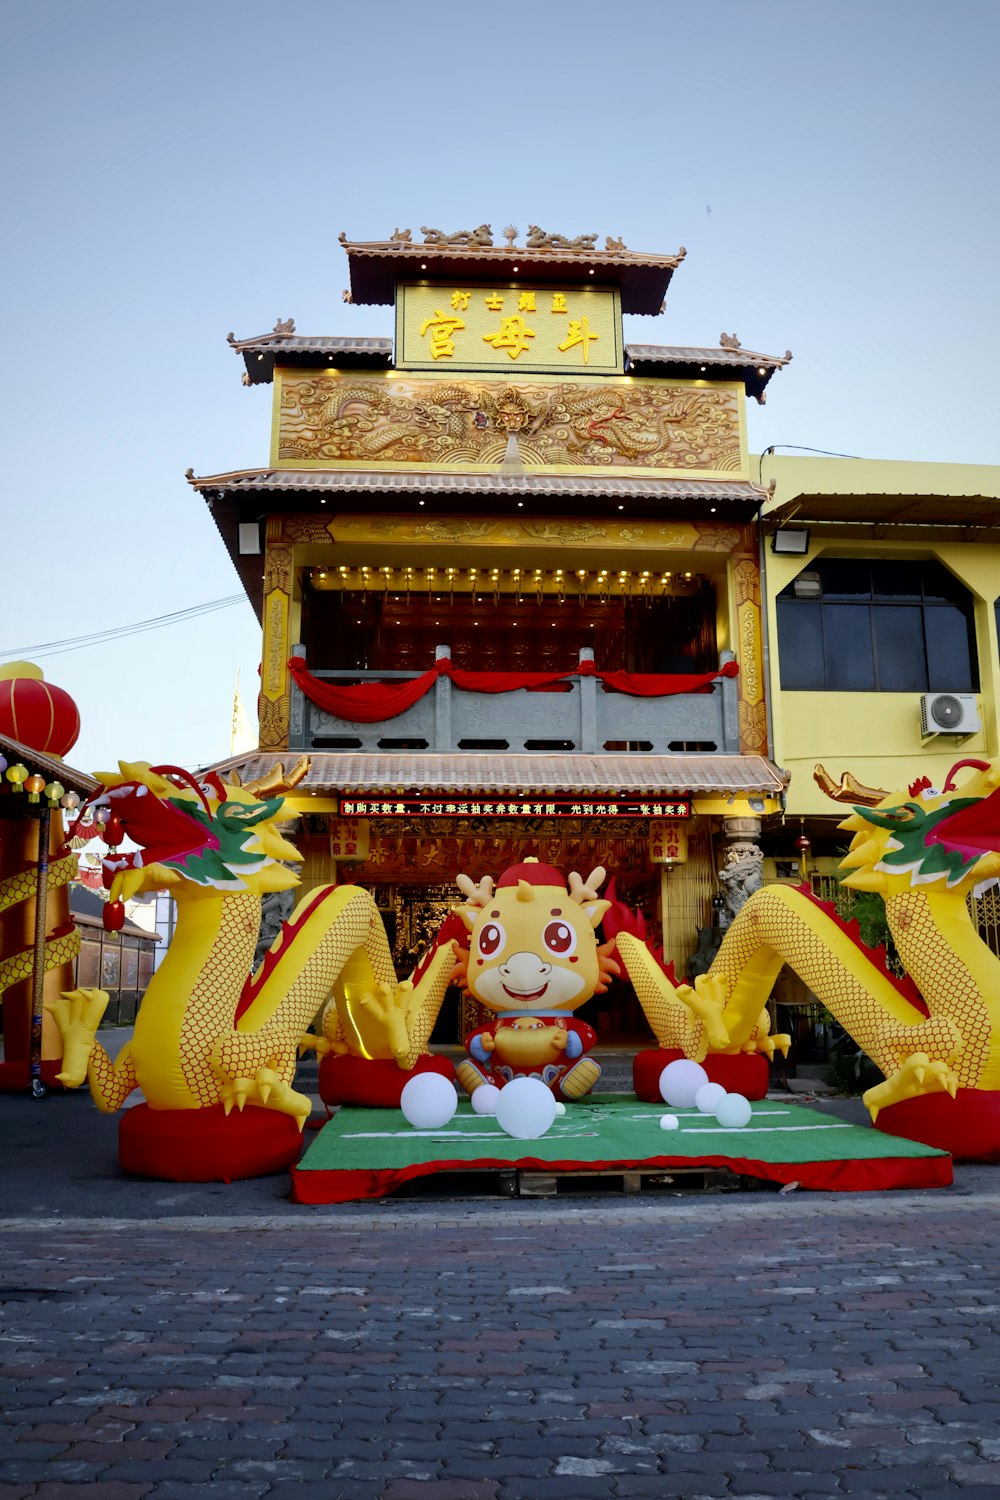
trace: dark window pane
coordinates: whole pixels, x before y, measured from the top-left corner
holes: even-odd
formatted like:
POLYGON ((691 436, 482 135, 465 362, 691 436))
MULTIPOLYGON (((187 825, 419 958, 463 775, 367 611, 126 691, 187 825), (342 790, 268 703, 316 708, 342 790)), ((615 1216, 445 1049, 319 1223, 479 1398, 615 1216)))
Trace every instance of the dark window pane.
POLYGON ((824 598, 869 598, 871 594, 871 564, 867 561, 858 561, 846 559, 820 560, 812 566, 821 574, 824 598))
POLYGON ((918 563, 883 560, 871 564, 872 585, 874 597, 917 601, 921 599, 922 581, 925 565, 918 563))
POLYGON ((944 605, 925 609, 928 662, 928 685, 931 691, 975 691, 978 687, 978 678, 975 670, 969 619, 963 609, 944 605))
POLYGON ((120 950, 105 946, 102 952, 101 975, 101 987, 111 990, 119 987, 120 950))
POLYGON ((100 961, 100 940, 82 939, 78 965, 77 982, 79 986, 94 987, 99 987, 100 961))
POLYGON ((825 644, 826 684, 831 691, 873 691, 875 686, 870 619, 870 607, 866 605, 823 605, 823 624, 825 644))
POLYGON ((130 945, 124 948, 122 955, 122 968, 121 985, 123 989, 136 989, 138 981, 138 951, 130 945))
MULTIPOLYGON (((923 611, 920 606, 888 605, 874 605, 872 611, 875 627, 878 686, 881 691, 897 692, 908 691, 924 691, 928 685, 923 633, 923 611)), ((943 611, 931 610, 926 613, 933 616, 943 611)), ((929 622, 928 629, 934 628, 929 622)))
POLYGON ((967 589, 952 573, 941 564, 936 562, 929 562, 922 565, 923 573, 923 588, 925 600, 936 602, 940 601, 967 605, 969 597, 967 589))
POLYGON ((777 602, 777 617, 782 690, 815 690, 824 688, 824 675, 821 624, 821 607, 818 603, 797 601, 780 597, 777 602))

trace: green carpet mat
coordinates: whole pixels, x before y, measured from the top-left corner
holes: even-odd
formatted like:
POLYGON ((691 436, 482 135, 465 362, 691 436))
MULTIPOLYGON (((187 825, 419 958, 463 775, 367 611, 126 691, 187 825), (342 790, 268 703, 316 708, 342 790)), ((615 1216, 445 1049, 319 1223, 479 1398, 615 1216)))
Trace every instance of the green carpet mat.
POLYGON ((505 1134, 492 1116, 477 1116, 463 1099, 454 1118, 441 1130, 419 1131, 408 1125, 399 1110, 341 1108, 319 1134, 293 1173, 298 1201, 319 1202, 380 1195, 412 1177, 442 1170, 515 1166, 586 1171, 588 1167, 707 1163, 730 1165, 737 1171, 810 1186, 855 1190, 862 1187, 944 1185, 951 1180, 951 1157, 927 1146, 840 1121, 808 1107, 767 1100, 754 1103, 751 1123, 741 1130, 728 1129, 695 1109, 677 1110, 620 1095, 595 1095, 568 1106, 544 1137, 520 1141, 505 1134), (674 1113, 680 1122, 677 1130, 663 1131, 658 1124, 663 1113, 674 1113))

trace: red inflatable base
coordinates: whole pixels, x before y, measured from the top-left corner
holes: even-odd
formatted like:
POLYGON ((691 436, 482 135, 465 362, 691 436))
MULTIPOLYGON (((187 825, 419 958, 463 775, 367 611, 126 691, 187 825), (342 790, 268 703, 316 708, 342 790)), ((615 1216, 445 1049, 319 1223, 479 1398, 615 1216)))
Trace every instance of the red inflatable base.
MULTIPOLYGON (((769 1063, 763 1054, 740 1053, 732 1055, 723 1054, 709 1055, 702 1063, 709 1080, 723 1086, 727 1092, 741 1094, 751 1101, 765 1099, 770 1075, 769 1063)), ((670 1063, 684 1057, 684 1053, 676 1049, 651 1049, 637 1053, 633 1065, 633 1089, 640 1100, 652 1103, 661 1102, 659 1079, 664 1068, 670 1063)))
POLYGON ((319 1072, 319 1094, 326 1105, 356 1105, 381 1108, 398 1108, 403 1088, 410 1078, 421 1072, 434 1072, 454 1083, 456 1070, 449 1059, 428 1054, 421 1056, 412 1070, 403 1070, 391 1059, 365 1059, 354 1056, 329 1054, 321 1060, 319 1072))
POLYGON ((920 1142, 949 1152, 956 1161, 992 1163, 1000 1162, 1000 1092, 969 1089, 959 1089, 954 1099, 947 1093, 936 1093, 905 1100, 880 1110, 874 1126, 884 1133, 920 1142))
POLYGON ((248 1104, 241 1113, 235 1107, 227 1117, 221 1104, 208 1108, 185 1110, 154 1110, 142 1103, 126 1110, 119 1123, 119 1159, 122 1170, 133 1175, 177 1182, 227 1182, 282 1172, 298 1161, 302 1146, 302 1134, 292 1116, 248 1104))

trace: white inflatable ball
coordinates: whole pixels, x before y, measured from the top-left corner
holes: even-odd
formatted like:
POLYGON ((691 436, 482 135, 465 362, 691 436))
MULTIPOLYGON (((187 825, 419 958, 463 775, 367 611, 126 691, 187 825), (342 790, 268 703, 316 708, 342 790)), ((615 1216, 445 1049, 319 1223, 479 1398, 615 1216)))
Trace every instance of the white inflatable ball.
POLYGON ((726 1095, 726 1091, 722 1085, 714 1082, 708 1082, 700 1087, 695 1096, 695 1106, 703 1114, 714 1114, 717 1107, 726 1095))
POLYGON ((497 1102, 496 1119, 507 1135, 520 1139, 533 1139, 543 1136, 550 1128, 556 1116, 557 1101, 549 1088, 538 1079, 516 1078, 503 1085, 497 1102))
POLYGON ((501 1090, 494 1084, 482 1084, 472 1093, 470 1101, 473 1111, 478 1115, 496 1115, 498 1102, 501 1090))
POLYGON ((707 1074, 701 1065, 689 1059, 677 1059, 666 1066, 661 1073, 659 1081, 660 1095, 666 1103, 676 1108, 688 1108, 693 1107, 698 1090, 709 1081, 707 1074))
POLYGON ((727 1128, 742 1129, 748 1125, 752 1117, 752 1107, 748 1099, 738 1094, 727 1094, 715 1108, 715 1117, 719 1125, 727 1128))
POLYGON ((560 1101, 556 1101, 556 1117, 563 1117, 566 1113, 566 1105, 560 1101))
POLYGON ((416 1129, 428 1130, 441 1128, 453 1118, 457 1110, 458 1098, 454 1085, 447 1079, 436 1073, 418 1073, 404 1085, 400 1099, 400 1107, 406 1121, 416 1129))
POLYGON ((679 1129, 679 1121, 677 1116, 672 1114, 664 1114, 660 1119, 659 1123, 662 1130, 670 1131, 679 1129))

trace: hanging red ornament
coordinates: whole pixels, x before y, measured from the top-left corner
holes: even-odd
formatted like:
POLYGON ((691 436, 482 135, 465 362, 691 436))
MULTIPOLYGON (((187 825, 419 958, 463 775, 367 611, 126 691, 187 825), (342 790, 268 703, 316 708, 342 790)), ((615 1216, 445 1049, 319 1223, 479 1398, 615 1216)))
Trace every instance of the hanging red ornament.
POLYGON ((112 813, 107 820, 102 829, 101 836, 109 847, 115 847, 122 842, 125 836, 125 830, 117 813, 112 813))
POLYGON ((125 921, 125 912, 124 903, 120 900, 110 901, 105 904, 102 915, 104 929, 109 932, 121 931, 125 921))

